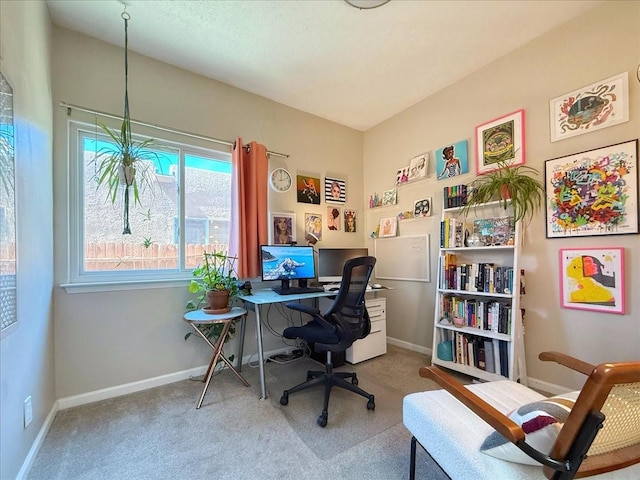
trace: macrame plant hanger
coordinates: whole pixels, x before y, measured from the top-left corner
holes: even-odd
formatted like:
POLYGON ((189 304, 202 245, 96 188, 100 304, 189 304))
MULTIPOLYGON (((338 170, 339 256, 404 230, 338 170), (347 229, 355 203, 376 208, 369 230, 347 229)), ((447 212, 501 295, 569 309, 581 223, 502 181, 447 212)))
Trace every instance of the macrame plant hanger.
MULTIPOLYGON (((122 131, 125 148, 123 153, 125 157, 125 160, 129 160, 126 157, 130 154, 131 138, 131 123, 129 107, 128 92, 128 23, 130 16, 126 11, 126 4, 124 10, 121 15, 124 21, 125 41, 124 45, 125 53, 125 63, 124 67, 125 71, 125 88, 124 111, 122 131)), ((124 210, 123 217, 124 223, 123 234, 131 234, 129 219, 129 192, 132 182, 125 178, 124 205, 124 210)))

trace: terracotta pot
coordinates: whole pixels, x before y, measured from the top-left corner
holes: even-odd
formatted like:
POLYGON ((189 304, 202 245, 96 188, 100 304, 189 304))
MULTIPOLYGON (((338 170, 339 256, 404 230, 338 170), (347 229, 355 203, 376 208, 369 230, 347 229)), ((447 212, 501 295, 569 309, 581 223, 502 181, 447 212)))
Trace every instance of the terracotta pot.
POLYGON ((230 311, 229 300, 229 296, 230 292, 227 290, 211 290, 207 292, 207 297, 209 302, 209 306, 204 309, 207 313, 225 313, 230 311))
POLYGON ((507 185, 502 185, 500 188, 500 195, 501 199, 506 200, 511 198, 509 189, 507 185))

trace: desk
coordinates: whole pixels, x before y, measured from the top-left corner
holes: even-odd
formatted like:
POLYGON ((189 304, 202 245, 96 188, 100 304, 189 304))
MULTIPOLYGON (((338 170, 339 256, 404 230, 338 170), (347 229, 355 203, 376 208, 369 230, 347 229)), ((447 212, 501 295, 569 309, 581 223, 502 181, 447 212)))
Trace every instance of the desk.
POLYGON ((251 295, 239 295, 239 297, 249 309, 255 311, 256 323, 256 337, 259 361, 259 371, 261 391, 261 399, 267 399, 264 368, 263 345, 261 322, 261 306, 268 304, 279 303, 334 296, 338 293, 334 291, 326 292, 318 292, 301 294, 283 295, 279 295, 269 288, 264 289, 257 289, 253 291, 251 295))
MULTIPOLYGON (((198 310, 187 312, 184 316, 184 321, 191 325, 193 329, 211 348, 214 352, 206 374, 203 380, 205 384, 197 405, 196 409, 200 408, 211 380, 212 375, 219 358, 226 364, 245 386, 250 387, 249 383, 236 370, 222 353, 222 349, 232 323, 242 317, 241 339, 244 335, 244 330, 245 316, 247 312, 244 308, 234 307, 228 312, 219 314, 210 314, 206 313, 202 310, 198 310), (212 324, 223 324, 223 329, 219 336, 215 346, 198 327, 201 325, 209 325, 212 324)), ((239 362, 241 365, 241 355, 239 362)))

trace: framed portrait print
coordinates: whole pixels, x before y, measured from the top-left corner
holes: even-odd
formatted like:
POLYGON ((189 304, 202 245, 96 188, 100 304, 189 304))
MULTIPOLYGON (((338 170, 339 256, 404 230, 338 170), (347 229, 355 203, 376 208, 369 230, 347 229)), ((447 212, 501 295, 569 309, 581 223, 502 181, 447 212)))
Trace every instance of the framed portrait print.
POLYGON ((469 172, 469 166, 466 139, 452 144, 447 145, 435 151, 436 171, 437 179, 441 180, 469 172))
POLYGON ((296 187, 297 193, 297 203, 304 203, 320 205, 320 180, 319 178, 301 175, 297 175, 296 187))
POLYGON ((346 184, 345 180, 337 179, 338 178, 325 177, 324 183, 325 195, 325 201, 331 203, 346 203, 346 184))
POLYGON ((567 308, 605 312, 609 313, 624 314, 625 310, 624 259, 624 248, 589 248, 571 249, 560 249, 560 262, 561 306, 567 308))
POLYGON ((333 231, 337 231, 341 230, 341 209, 335 206, 326 206, 327 214, 327 224, 328 230, 333 231))
POLYGON ((478 175, 499 169, 499 163, 505 163, 511 166, 525 164, 524 125, 524 110, 521 109, 480 125, 476 127, 476 171, 478 175))
POLYGON ((557 141, 629 121, 628 72, 625 72, 565 94, 550 101, 550 132, 551 142, 557 141))
POLYGON ((388 218, 384 218, 380 220, 380 237, 395 237, 397 232, 397 217, 389 217, 388 218))
POLYGON ((344 231, 348 233, 355 233, 357 226, 357 214, 355 210, 344 209, 344 231))
POLYGON ((322 239, 322 215, 317 213, 305 213, 305 233, 312 233, 320 242, 322 239))
POLYGON ((411 159, 408 169, 409 172, 408 177, 408 181, 412 181, 422 179, 426 177, 426 173, 428 168, 429 158, 429 153, 424 153, 411 159))
POLYGON ((296 228, 295 219, 296 217, 294 213, 284 213, 272 212, 270 216, 270 230, 271 232, 269 237, 272 245, 290 244, 296 241, 296 228))
POLYGON ((619 234, 638 234, 638 139, 545 161, 545 188, 547 200, 546 215, 546 238, 557 238, 619 234))

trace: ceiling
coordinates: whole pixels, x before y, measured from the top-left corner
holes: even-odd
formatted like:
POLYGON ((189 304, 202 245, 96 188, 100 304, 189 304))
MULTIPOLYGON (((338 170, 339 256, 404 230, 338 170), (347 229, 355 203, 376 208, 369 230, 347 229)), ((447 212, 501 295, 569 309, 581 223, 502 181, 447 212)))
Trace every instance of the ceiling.
MULTIPOLYGON (((393 0, 378 8, 365 10, 352 7, 342 0, 125 0, 130 15, 128 49, 358 130, 365 131, 537 37, 603 2, 588 0, 491 0, 393 0)), ((124 46, 123 2, 117 0, 46 0, 54 23, 116 45, 124 46)))

